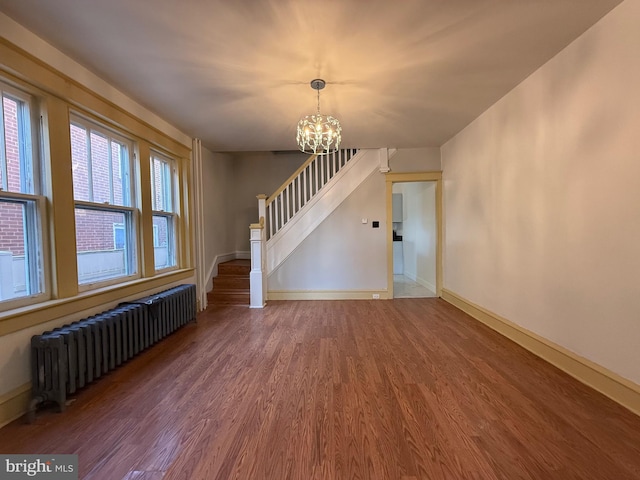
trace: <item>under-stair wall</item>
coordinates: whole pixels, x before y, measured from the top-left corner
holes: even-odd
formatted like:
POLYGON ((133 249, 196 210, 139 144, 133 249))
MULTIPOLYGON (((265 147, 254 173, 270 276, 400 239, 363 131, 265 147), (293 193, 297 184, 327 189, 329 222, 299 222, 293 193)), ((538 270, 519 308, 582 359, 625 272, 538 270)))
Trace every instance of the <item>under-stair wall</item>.
POLYGON ((376 294, 382 299, 387 297, 386 216, 385 176, 374 170, 314 231, 310 233, 292 253, 275 269, 268 275, 268 300, 317 299, 372 299, 376 294), (372 228, 375 221, 379 222, 378 228, 372 228))
POLYGON ((308 236, 361 184, 374 172, 379 171, 382 155, 382 162, 386 165, 387 157, 387 149, 373 149, 371 150, 361 150, 345 164, 325 186, 299 210, 293 218, 270 238, 266 246, 266 268, 268 275, 272 272, 286 260, 302 242, 308 236))

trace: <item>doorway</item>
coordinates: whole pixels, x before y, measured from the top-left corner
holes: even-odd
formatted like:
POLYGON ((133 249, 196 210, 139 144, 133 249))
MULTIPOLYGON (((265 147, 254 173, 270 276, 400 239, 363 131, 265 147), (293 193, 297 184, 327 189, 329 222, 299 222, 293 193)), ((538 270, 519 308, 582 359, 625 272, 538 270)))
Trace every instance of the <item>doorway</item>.
POLYGON ((426 172, 424 173, 387 173, 387 205, 388 247, 388 284, 389 298, 418 298, 441 296, 441 172, 426 172))

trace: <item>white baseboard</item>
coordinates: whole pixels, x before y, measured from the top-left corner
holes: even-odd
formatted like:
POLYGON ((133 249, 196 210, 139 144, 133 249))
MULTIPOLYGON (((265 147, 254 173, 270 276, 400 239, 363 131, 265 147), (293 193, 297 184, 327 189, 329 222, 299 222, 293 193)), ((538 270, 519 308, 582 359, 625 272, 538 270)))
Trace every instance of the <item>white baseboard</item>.
POLYGON ((640 416, 640 386, 629 380, 587 359, 580 356, 553 342, 525 329, 514 323, 467 300, 453 292, 443 289, 442 298, 479 321, 575 378, 640 416))
POLYGON ((420 277, 417 277, 415 281, 422 286, 435 293, 436 289, 435 285, 420 277))
POLYGON ((304 291, 306 290, 296 291, 287 290, 289 291, 268 291, 267 296, 268 300, 349 300, 353 299, 360 300, 372 300, 374 295, 378 295, 380 299, 388 299, 388 292, 385 290, 342 290, 338 291, 322 290, 304 291))
POLYGON ((20 417, 27 412, 31 396, 31 383, 27 383, 0 396, 0 428, 20 417))

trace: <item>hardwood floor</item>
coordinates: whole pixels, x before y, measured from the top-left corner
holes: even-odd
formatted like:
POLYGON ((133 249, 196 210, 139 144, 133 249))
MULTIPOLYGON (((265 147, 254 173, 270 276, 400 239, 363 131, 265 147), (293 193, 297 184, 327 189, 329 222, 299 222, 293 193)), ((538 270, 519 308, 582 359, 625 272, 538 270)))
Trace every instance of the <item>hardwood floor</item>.
POLYGON ((440 299, 401 299, 390 301, 329 301, 271 302, 264 311, 238 307, 215 307, 200 315, 197 324, 191 324, 79 393, 65 413, 40 412, 34 425, 15 422, 0 430, 0 453, 78 453, 81 478, 143 480, 172 479, 433 479, 522 479, 533 480, 608 479, 640 479, 640 418, 483 326, 440 299))

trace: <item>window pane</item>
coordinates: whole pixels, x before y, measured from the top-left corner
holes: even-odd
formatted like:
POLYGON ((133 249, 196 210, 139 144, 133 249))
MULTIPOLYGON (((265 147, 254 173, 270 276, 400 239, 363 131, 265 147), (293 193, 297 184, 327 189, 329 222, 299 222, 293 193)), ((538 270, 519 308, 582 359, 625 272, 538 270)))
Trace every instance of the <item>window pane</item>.
POLYGON ((0 168, 0 184, 3 190, 18 193, 33 193, 33 183, 31 174, 32 160, 32 148, 29 111, 27 102, 2 94, 2 118, 0 122, 3 132, 2 145, 2 168, 0 168))
POLYGON ((41 263, 37 253, 39 249, 38 235, 35 229, 35 202, 27 201, 14 201, 0 200, 0 217, 2 221, 2 229, 0 233, 0 301, 31 295, 42 292, 42 276, 41 263))
POLYGON ((109 141, 103 136, 95 132, 91 132, 90 136, 91 142, 90 149, 91 163, 90 161, 93 195, 92 201, 96 203, 111 203, 110 169, 109 154, 108 149, 109 141))
POLYGON ((158 154, 151 157, 151 176, 152 196, 153 224, 154 262, 156 270, 177 266, 175 234, 174 194, 175 172, 174 161, 158 154))
POLYGON ((82 201, 90 201, 89 180, 89 156, 87 140, 87 131, 83 128, 75 124, 71 124, 70 129, 71 140, 74 199, 82 201))
POLYGON ((116 205, 129 206, 130 204, 125 198, 123 186, 128 188, 128 175, 126 175, 127 161, 126 156, 127 152, 126 147, 112 140, 111 145, 111 170, 113 178, 112 182, 113 186, 112 190, 113 194, 113 201, 112 203, 116 205), (125 171, 123 173, 123 166, 125 171))
POLYGON ((157 270, 174 266, 176 264, 173 246, 173 224, 172 217, 153 215, 154 256, 154 263, 157 270))
POLYGON ((76 239, 79 283, 84 284, 102 281, 135 273, 130 265, 136 265, 130 258, 133 251, 131 238, 127 238, 127 226, 131 225, 130 213, 124 212, 95 210, 83 208, 75 208, 76 226, 76 239))
POLYGON ((123 206, 130 206, 129 164, 128 149, 125 143, 116 139, 110 135, 101 131, 97 131, 79 121, 70 125, 74 194, 74 200, 123 206))
POLYGON ((152 209, 156 211, 173 212, 173 190, 172 167, 170 163, 157 157, 153 157, 151 166, 152 182, 152 209))

